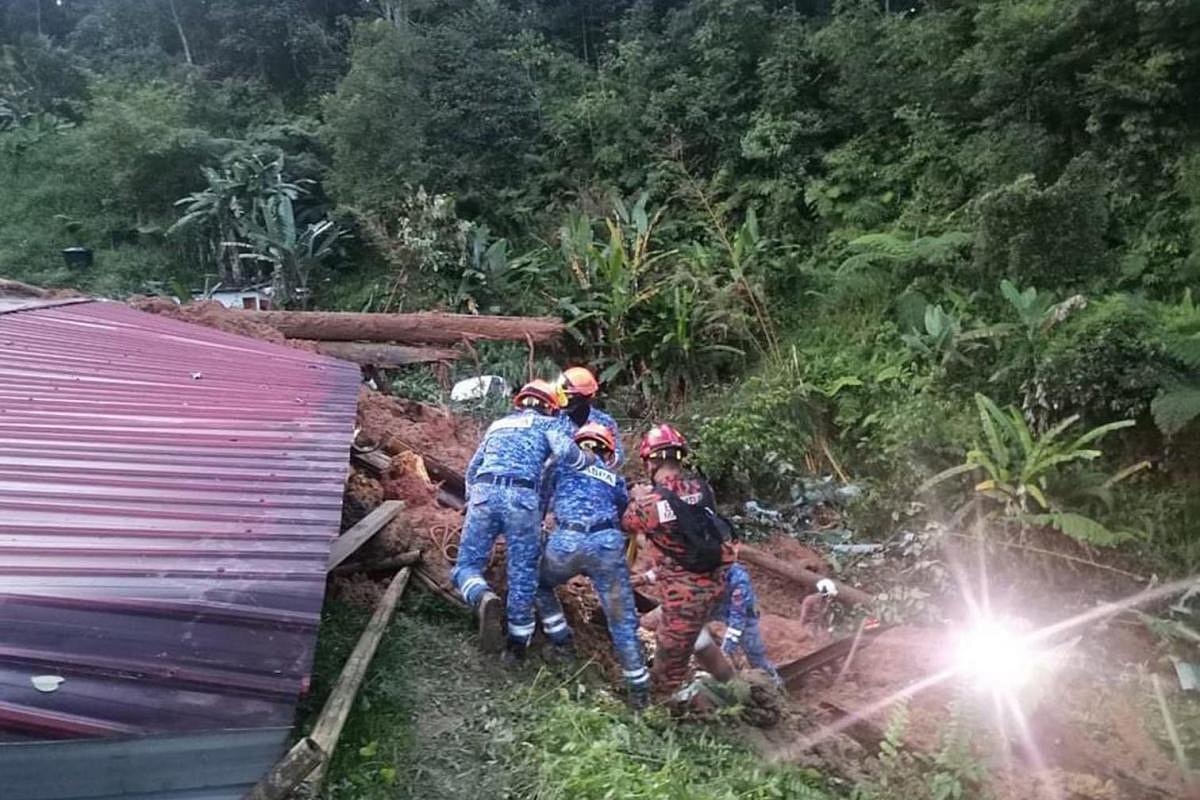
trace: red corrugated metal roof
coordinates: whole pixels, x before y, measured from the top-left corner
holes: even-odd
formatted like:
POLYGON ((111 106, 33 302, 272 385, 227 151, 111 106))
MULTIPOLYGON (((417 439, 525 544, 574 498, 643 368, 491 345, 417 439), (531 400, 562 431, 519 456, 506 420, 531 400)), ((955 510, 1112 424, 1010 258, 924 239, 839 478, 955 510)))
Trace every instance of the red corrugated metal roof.
POLYGON ((288 725, 311 666, 330 543, 337 533, 359 378, 355 365, 139 312, 117 303, 91 302, 26 309, 0 315, 0 739, 101 736, 288 725), (41 693, 30 680, 39 674, 65 677, 57 691, 41 693))

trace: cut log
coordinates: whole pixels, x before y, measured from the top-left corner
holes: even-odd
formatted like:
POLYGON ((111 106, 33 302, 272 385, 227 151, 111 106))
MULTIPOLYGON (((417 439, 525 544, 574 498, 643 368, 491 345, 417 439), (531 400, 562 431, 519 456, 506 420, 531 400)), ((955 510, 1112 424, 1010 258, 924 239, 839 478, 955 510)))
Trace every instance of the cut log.
POLYGON ((436 458, 428 455, 397 436, 393 435, 383 444, 387 449, 397 452, 412 452, 420 456, 430 478, 443 484, 443 488, 449 493, 465 500, 466 489, 464 473, 436 458))
POLYGON ((454 344, 464 340, 503 340, 524 341, 538 344, 555 340, 565 332, 565 325, 561 320, 551 317, 518 317, 454 314, 438 312, 423 312, 400 314, 302 311, 245 311, 237 311, 238 316, 273 327, 288 338, 330 341, 395 342, 405 344, 454 344))
MULTIPOLYGON (((770 554, 748 545, 743 544, 740 549, 740 559, 745 562, 760 567, 805 586, 815 589, 819 581, 828 577, 818 573, 784 561, 770 554)), ((874 602, 874 598, 867 593, 835 580, 838 593, 835 599, 847 605, 863 604, 868 606, 874 602)))
POLYGON ((333 575, 343 575, 359 573, 371 573, 394 572, 404 567, 415 565, 421 561, 422 553, 417 549, 392 556, 368 562, 356 562, 343 564, 332 571, 333 575))
MULTIPOLYGON (((325 753, 332 755, 374 654, 408 582, 412 568, 406 567, 393 578, 373 614, 357 644, 342 670, 309 737, 325 753)), ((323 761, 310 775, 306 782, 310 796, 316 797, 327 761, 323 761)))
POLYGON ((392 520, 404 505, 399 500, 391 500, 383 503, 334 541, 327 564, 327 571, 331 571, 342 563, 392 520))
POLYGON ((325 355, 359 364, 380 367, 393 367, 411 364, 452 361, 462 357, 458 350, 444 348, 418 347, 390 344, 335 341, 319 341, 313 343, 317 352, 325 355))
POLYGON ((250 792, 245 795, 244 800, 285 800, 312 772, 325 759, 325 754, 311 737, 304 737, 279 761, 273 769, 256 784, 250 792))

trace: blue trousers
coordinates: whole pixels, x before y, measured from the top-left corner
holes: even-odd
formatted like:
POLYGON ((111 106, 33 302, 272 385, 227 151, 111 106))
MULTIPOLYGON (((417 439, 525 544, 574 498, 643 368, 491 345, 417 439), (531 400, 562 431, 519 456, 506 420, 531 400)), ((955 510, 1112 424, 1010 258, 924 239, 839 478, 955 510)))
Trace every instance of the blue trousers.
MULTIPOLYGON (((763 641, 759 625, 759 615, 757 609, 751 608, 746 615, 741 633, 735 645, 727 638, 721 649, 728 656, 732 656, 737 649, 741 649, 751 667, 764 671, 778 684, 782 684, 782 679, 778 672, 776 666, 767 657, 765 641, 763 641)), ((717 619, 727 621, 727 616, 718 614, 717 619)))
POLYGON ((484 484, 472 487, 452 580, 468 604, 476 608, 482 595, 491 589, 483 576, 497 538, 503 536, 506 543, 506 564, 507 586, 506 612, 509 641, 522 645, 528 645, 535 630, 534 597, 537 588, 540 551, 540 516, 538 495, 536 490, 484 484))
POLYGON ((645 689, 649 680, 637 631, 639 623, 628 567, 625 558, 625 537, 619 530, 610 530, 588 533, 558 529, 549 536, 543 551, 536 603, 545 633, 554 642, 562 643, 571 639, 571 632, 553 588, 578 575, 586 575, 592 582, 606 617, 611 638, 627 684, 633 689, 645 689))

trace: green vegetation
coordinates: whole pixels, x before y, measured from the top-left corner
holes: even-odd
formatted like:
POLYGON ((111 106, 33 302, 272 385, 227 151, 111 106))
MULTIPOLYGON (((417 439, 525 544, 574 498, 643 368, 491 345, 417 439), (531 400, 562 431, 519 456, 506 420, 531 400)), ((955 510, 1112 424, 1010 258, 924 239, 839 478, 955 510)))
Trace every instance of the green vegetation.
MULTIPOLYGON (((1200 467, 1200 319, 1194 303, 1200 263, 1200 5, 1183 0, 596 0, 586 4, 528 0, 270 0, 69 0, 60 4, 29 0, 0 8, 0 274, 118 296, 146 290, 181 295, 217 282, 272 281, 281 305, 383 310, 441 307, 468 312, 555 313, 571 322, 570 358, 595 364, 631 417, 687 416, 702 465, 726 489, 782 499, 812 470, 853 476, 871 487, 854 520, 860 530, 882 537, 928 479, 960 463, 980 437, 974 396, 989 397, 1019 439, 1045 443, 1060 422, 1077 417, 1081 431, 1132 420, 1106 438, 1101 455, 992 478, 1025 497, 1048 496, 1022 511, 1092 544, 1114 544, 1172 574, 1200 561, 1194 481, 1200 467), (60 251, 75 245, 94 250, 93 267, 68 266, 60 251), (1113 484, 1106 477, 1146 461, 1150 466, 1113 484)), ((959 506, 973 485, 948 480, 923 500, 932 511, 959 506)))
MULTIPOLYGON (((533 665, 520 674, 498 672, 493 661, 478 654, 470 626, 425 594, 410 595, 383 640, 349 720, 325 783, 329 798, 448 798, 473 797, 604 800, 611 797, 694 800, 823 800, 828 797, 815 773, 786 766, 770 767, 715 726, 680 725, 658 710, 635 718, 587 669, 555 672, 533 665)), ((365 622, 369 612, 343 603, 327 603, 321 629, 313 691, 301 713, 313 718, 365 622)))

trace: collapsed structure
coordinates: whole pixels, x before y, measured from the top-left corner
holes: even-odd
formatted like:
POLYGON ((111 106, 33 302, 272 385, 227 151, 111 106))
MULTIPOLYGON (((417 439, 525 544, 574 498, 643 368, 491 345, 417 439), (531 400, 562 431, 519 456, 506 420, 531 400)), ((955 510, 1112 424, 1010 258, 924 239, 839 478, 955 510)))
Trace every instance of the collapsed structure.
POLYGON ((6 800, 49 798, 239 798, 272 765, 289 739, 297 699, 308 685, 326 579, 326 557, 338 531, 360 376, 354 364, 140 312, 121 304, 76 298, 26 297, 0 301, 0 788, 6 800))

